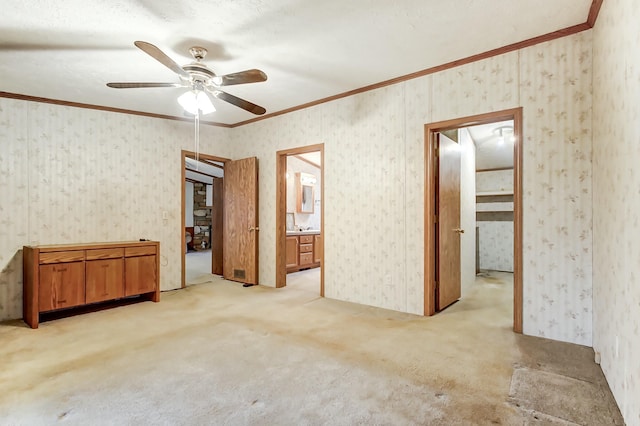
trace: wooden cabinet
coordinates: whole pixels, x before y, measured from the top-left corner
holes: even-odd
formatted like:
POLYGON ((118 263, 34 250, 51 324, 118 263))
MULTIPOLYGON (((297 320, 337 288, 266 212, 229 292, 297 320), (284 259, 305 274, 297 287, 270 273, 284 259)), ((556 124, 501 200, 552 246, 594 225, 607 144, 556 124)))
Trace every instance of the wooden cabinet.
POLYGON ((287 273, 294 272, 304 269, 314 268, 320 266, 320 261, 317 259, 321 252, 321 246, 316 247, 316 242, 320 234, 310 234, 306 233, 304 234, 288 235, 286 243, 286 259, 287 273))
POLYGON ((314 263, 321 264, 321 260, 323 252, 322 240, 322 236, 323 235, 319 234, 318 235, 314 235, 314 263))
POLYGON ((299 244, 297 236, 286 236, 286 267, 288 271, 291 268, 296 268, 298 265, 298 244, 299 244))
POLYGON ((140 296, 158 303, 159 299, 159 243, 151 241, 136 242, 102 243, 71 245, 25 246, 23 252, 24 277, 23 282, 23 320, 33 328, 38 328, 40 313, 70 308, 132 296, 140 296))

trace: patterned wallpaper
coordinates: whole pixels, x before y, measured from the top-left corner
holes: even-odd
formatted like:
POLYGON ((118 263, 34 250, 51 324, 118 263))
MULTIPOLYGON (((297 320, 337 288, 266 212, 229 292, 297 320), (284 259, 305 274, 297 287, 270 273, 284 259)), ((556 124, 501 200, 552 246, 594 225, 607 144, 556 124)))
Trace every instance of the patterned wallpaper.
MULTIPOLYGON (((423 312, 423 247, 424 123, 514 107, 524 106, 524 333, 590 345, 591 333, 591 31, 539 45, 230 130, 203 126, 203 152, 234 158, 257 156, 260 162, 260 281, 265 285, 275 284, 275 163, 277 150, 319 143, 325 143, 325 290, 328 297, 419 314, 423 312)), ((9 188, 11 202, 2 201, 2 211, 21 212, 0 218, 7 223, 0 231, 2 272, 0 286, 3 318, 20 316, 20 291, 18 251, 23 244, 128 239, 143 236, 160 240, 163 248, 162 289, 179 286, 180 233, 179 150, 192 147, 190 127, 185 123, 0 99, 1 150, 11 149, 11 161, 0 162, 1 186, 9 188), (162 224, 161 211, 168 211, 170 219, 162 224)))
POLYGON ((498 171, 485 171, 476 173, 476 192, 513 191, 513 170, 502 170, 498 171))
POLYGON ((480 268, 484 270, 493 270, 498 271, 513 272, 513 260, 514 226, 513 222, 497 221, 478 221, 479 233, 479 246, 480 268))
MULTIPOLYGON (((0 98, 0 222, 0 320, 22 317, 22 245, 131 240, 146 238, 161 241, 161 289, 180 288, 181 224, 181 186, 180 173, 181 149, 193 149, 191 124, 181 122, 0 98), (162 211, 168 212, 168 220, 162 220, 162 211)), ((228 129, 201 126, 201 151, 224 156, 228 129)))
POLYGON ((328 297, 419 314, 423 313, 423 247, 424 123, 524 105, 524 333, 589 345, 591 341, 591 31, 582 33, 441 72, 234 129, 231 135, 236 157, 256 155, 260 162, 260 272, 262 284, 271 285, 275 282, 275 154, 277 150, 319 143, 325 143, 325 293, 328 297))
MULTIPOLYGON (((514 222, 480 221, 477 224, 479 228, 479 239, 480 269, 513 272, 514 222)), ((478 193, 487 192, 513 191, 513 170, 503 170, 499 171, 476 172, 476 189, 478 193)), ((513 210, 513 202, 507 203, 481 203, 477 204, 478 211, 496 211, 513 210)))
POLYGON ((628 425, 640 425, 640 363, 637 358, 640 353, 640 276, 639 267, 640 253, 638 213, 640 206, 640 177, 638 164, 640 157, 640 58, 638 51, 640 36, 637 25, 640 20, 640 5, 637 0, 606 0, 603 4, 594 32, 594 138, 594 343, 594 349, 601 354, 601 366, 628 425))

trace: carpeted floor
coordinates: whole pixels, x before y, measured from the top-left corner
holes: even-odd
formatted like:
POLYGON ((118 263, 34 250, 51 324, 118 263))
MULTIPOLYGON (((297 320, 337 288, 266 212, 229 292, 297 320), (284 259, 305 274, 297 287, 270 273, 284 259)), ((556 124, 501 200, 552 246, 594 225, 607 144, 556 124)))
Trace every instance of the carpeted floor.
POLYGON ((190 425, 213 424, 250 425, 406 425, 417 424, 442 425, 493 424, 513 425, 622 424, 621 418, 590 348, 513 334, 511 328, 510 274, 488 274, 465 288, 463 299, 435 317, 428 318, 321 298, 316 292, 290 285, 282 289, 259 287, 243 288, 241 284, 213 277, 209 282, 162 294, 160 303, 145 302, 42 323, 39 330, 30 330, 20 321, 0 324, 0 425, 72 424, 77 425, 117 424, 190 425))

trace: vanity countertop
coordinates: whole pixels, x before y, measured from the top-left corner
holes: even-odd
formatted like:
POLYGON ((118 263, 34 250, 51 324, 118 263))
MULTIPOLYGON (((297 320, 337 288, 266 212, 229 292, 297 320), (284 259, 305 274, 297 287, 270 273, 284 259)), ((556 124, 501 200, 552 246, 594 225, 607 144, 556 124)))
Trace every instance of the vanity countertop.
POLYGON ((305 231, 286 231, 286 235, 288 236, 305 235, 317 235, 321 234, 321 231, 319 230, 307 230, 305 231))

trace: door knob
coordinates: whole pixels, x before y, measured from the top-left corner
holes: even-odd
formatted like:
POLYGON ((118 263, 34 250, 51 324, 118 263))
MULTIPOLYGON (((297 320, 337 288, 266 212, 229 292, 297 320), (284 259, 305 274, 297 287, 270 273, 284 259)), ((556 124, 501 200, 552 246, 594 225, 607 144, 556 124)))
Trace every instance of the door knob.
POLYGON ((459 234, 460 234, 464 233, 464 229, 459 228, 455 228, 454 230, 453 228, 453 231, 459 234))
POLYGON ((259 231, 259 227, 249 227, 248 231, 250 232, 255 231, 259 231))

